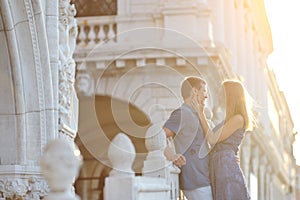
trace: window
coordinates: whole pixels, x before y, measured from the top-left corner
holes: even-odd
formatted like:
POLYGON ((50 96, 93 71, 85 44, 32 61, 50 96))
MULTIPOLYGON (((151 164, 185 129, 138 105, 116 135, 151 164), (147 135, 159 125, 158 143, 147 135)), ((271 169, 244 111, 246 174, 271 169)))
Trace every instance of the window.
POLYGON ((77 14, 76 17, 96 16, 116 15, 117 13, 117 0, 71 0, 71 4, 75 4, 76 10, 77 10, 77 14))

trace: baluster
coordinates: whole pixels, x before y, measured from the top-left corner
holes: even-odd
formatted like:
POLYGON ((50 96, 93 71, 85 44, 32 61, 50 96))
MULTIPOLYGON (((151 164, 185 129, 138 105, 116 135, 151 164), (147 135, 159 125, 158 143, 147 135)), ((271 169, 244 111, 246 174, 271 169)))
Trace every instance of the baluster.
POLYGON ((115 38, 115 33, 113 27, 114 24, 112 23, 110 24, 109 24, 108 39, 110 40, 114 40, 115 39, 114 36, 115 38))
POLYGON ((153 125, 147 129, 146 138, 145 143, 148 151, 148 155, 144 163, 143 171, 143 175, 147 176, 158 177, 164 177, 167 179, 169 179, 170 174, 168 166, 171 165, 171 162, 167 161, 164 155, 164 150, 166 147, 166 138, 164 130, 162 129, 162 125, 153 125))
POLYGON ((109 160, 111 161, 112 166, 112 170, 110 173, 110 177, 134 177, 134 173, 131 167, 134 161, 136 152, 134 146, 128 136, 127 136, 123 133, 118 133, 120 134, 116 135, 112 141, 111 145, 109 146, 108 153, 109 160))
POLYGON ((106 36, 104 30, 104 25, 102 24, 99 25, 99 30, 98 34, 99 42, 102 43, 105 41, 106 36))
POLYGON ((88 35, 89 42, 88 45, 91 46, 95 46, 96 43, 95 42, 96 37, 94 28, 95 26, 96 25, 92 24, 91 23, 90 28, 88 35))
POLYGON ((78 37, 79 41, 79 45, 83 46, 86 45, 86 36, 85 32, 84 28, 85 30, 85 26, 86 25, 82 24, 80 26, 80 31, 78 37))

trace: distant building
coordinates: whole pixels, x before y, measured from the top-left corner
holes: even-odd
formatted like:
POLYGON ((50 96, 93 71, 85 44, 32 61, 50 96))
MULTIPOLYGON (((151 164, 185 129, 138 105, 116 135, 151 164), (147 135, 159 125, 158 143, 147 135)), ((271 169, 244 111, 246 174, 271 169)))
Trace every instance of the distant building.
MULTIPOLYGON (((101 199, 103 183, 103 179, 108 173, 109 169, 90 154, 102 155, 105 161, 105 141, 99 137, 99 142, 92 140, 99 131, 98 121, 105 135, 111 139, 118 131, 123 131, 130 135, 135 134, 132 138, 142 160, 145 152, 142 139, 134 137, 144 135, 144 129, 136 128, 125 112, 129 109, 134 123, 145 125, 166 120, 172 110, 181 104, 179 89, 182 78, 187 75, 200 75, 207 80, 209 87, 208 113, 215 124, 221 119, 216 94, 221 81, 228 78, 236 78, 242 80, 258 106, 255 111, 257 112, 258 126, 253 133, 247 134, 240 151, 242 167, 253 199, 295 199, 296 167, 292 147, 294 141, 293 122, 284 95, 279 89, 274 73, 267 67, 266 59, 273 49, 271 32, 266 15, 263 1, 233 0, 225 1, 207 0, 127 1, 86 1, 74 0, 77 10, 77 19, 79 30, 76 50, 74 55, 77 65, 77 90, 80 102, 79 129, 79 136, 78 144, 85 154, 86 162, 82 169, 82 173, 76 183, 76 189, 84 199, 101 199), (95 107, 98 119, 90 119, 94 108, 89 106, 93 100, 95 94, 95 107), (116 119, 115 114, 122 116, 116 119), (99 146, 101 140, 102 150, 99 146)), ((142 164, 137 159, 135 168, 138 174, 142 164)))
POLYGON ((298 199, 296 200, 300 199, 300 167, 298 166, 297 165, 296 174, 296 179, 295 194, 296 198, 294 199, 298 199))

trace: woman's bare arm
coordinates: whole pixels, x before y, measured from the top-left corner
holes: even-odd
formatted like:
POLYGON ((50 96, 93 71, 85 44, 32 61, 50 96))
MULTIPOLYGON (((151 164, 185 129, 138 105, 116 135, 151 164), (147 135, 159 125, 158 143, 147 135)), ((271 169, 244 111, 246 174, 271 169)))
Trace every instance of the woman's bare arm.
POLYGON ((226 139, 230 136, 237 130, 243 127, 244 125, 244 120, 242 116, 242 115, 239 114, 235 115, 226 122, 220 128, 214 132, 209 126, 206 118, 203 112, 201 113, 199 113, 199 119, 207 139, 209 143, 213 145, 214 144, 218 142, 222 141, 226 139))

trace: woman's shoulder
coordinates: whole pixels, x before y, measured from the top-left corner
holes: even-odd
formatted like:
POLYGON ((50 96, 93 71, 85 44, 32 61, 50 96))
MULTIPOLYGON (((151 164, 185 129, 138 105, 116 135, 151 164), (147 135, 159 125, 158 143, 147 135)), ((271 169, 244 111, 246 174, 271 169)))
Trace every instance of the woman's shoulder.
POLYGON ((238 129, 243 128, 244 126, 244 121, 245 121, 243 116, 239 114, 237 114, 233 116, 226 122, 229 123, 231 124, 229 125, 236 127, 238 129))

